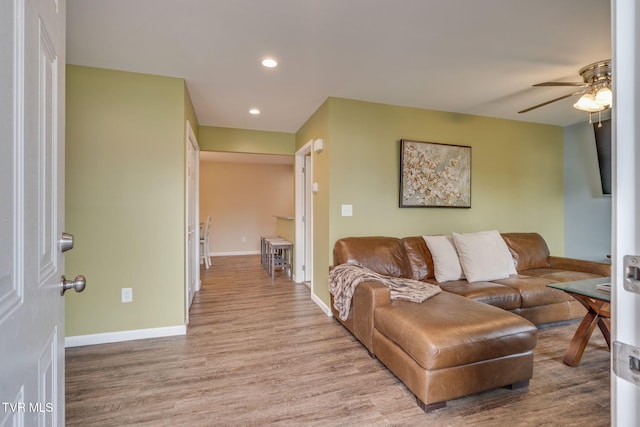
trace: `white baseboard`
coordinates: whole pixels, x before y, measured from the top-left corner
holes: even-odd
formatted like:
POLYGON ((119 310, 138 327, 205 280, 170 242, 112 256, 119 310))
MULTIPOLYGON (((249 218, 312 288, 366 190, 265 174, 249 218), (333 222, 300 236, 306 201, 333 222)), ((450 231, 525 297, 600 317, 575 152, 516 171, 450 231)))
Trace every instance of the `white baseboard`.
POLYGON ((65 337, 65 348, 100 344, 120 342, 133 340, 181 335, 186 335, 186 325, 180 325, 178 326, 154 328, 122 331, 83 335, 65 337))
POLYGON ((321 309, 326 315, 330 317, 333 315, 331 309, 319 298, 313 293, 311 295, 312 302, 313 300, 321 309))
POLYGON ((259 255, 261 251, 257 250, 259 251, 244 251, 224 252, 213 252, 209 255, 213 257, 220 256, 230 256, 251 255, 259 255))

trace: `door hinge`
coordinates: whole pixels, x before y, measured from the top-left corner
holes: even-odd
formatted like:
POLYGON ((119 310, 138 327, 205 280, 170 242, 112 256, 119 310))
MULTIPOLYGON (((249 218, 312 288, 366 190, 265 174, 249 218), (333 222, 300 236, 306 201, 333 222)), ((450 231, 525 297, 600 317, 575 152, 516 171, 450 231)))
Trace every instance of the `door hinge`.
POLYGON ((612 362, 614 373, 619 377, 636 385, 640 386, 640 348, 621 342, 615 341, 612 348, 613 354, 612 362))
POLYGON ((306 271, 306 266, 304 265, 301 266, 302 271, 306 271))

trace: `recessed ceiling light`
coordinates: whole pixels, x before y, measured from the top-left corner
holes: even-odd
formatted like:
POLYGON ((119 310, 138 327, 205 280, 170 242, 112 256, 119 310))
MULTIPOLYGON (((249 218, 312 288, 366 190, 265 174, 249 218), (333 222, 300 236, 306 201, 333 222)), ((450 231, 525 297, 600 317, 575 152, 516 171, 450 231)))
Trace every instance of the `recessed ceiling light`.
POLYGON ((259 109, 255 108, 249 110, 249 113, 253 115, 259 115, 261 113, 259 109))
POLYGON ((278 63, 275 59, 271 58, 266 58, 261 61, 263 66, 269 68, 273 68, 277 66, 278 64, 278 63))

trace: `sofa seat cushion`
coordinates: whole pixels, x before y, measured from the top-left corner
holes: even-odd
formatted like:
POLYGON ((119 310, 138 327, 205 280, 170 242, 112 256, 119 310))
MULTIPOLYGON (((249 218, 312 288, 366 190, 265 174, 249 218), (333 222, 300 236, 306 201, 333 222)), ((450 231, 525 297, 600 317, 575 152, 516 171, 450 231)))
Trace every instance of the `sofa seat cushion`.
POLYGON ((495 280, 495 282, 512 288, 521 294, 521 307, 524 308, 546 305, 573 300, 570 296, 563 292, 555 289, 549 288, 548 284, 556 283, 557 281, 549 278, 532 276, 518 275, 510 276, 510 278, 495 280))
POLYGON ((532 351, 536 344, 536 327, 521 317, 498 308, 447 292, 441 293, 419 304, 403 301, 396 301, 389 305, 376 308, 374 315, 374 325, 377 330, 400 347, 424 369, 431 370, 460 366, 493 359, 532 351))
POLYGON ((521 297, 519 292, 513 288, 493 282, 476 282, 470 283, 465 280, 453 281, 443 283, 438 283, 443 290, 477 301, 507 310, 513 310, 521 307, 521 297))
POLYGON ((548 268, 538 268, 536 269, 532 269, 521 272, 522 275, 533 276, 551 280, 557 282, 566 282, 584 280, 602 277, 601 275, 583 272, 548 268))

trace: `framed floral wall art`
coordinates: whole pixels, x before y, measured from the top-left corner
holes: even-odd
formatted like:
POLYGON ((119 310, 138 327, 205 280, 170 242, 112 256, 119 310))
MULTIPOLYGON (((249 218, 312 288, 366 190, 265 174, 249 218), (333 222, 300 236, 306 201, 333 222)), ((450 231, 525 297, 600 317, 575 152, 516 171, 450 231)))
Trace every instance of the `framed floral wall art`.
POLYGON ((400 168, 400 207, 436 207, 471 208, 471 147, 464 146, 406 140, 402 139, 401 143, 400 168))

